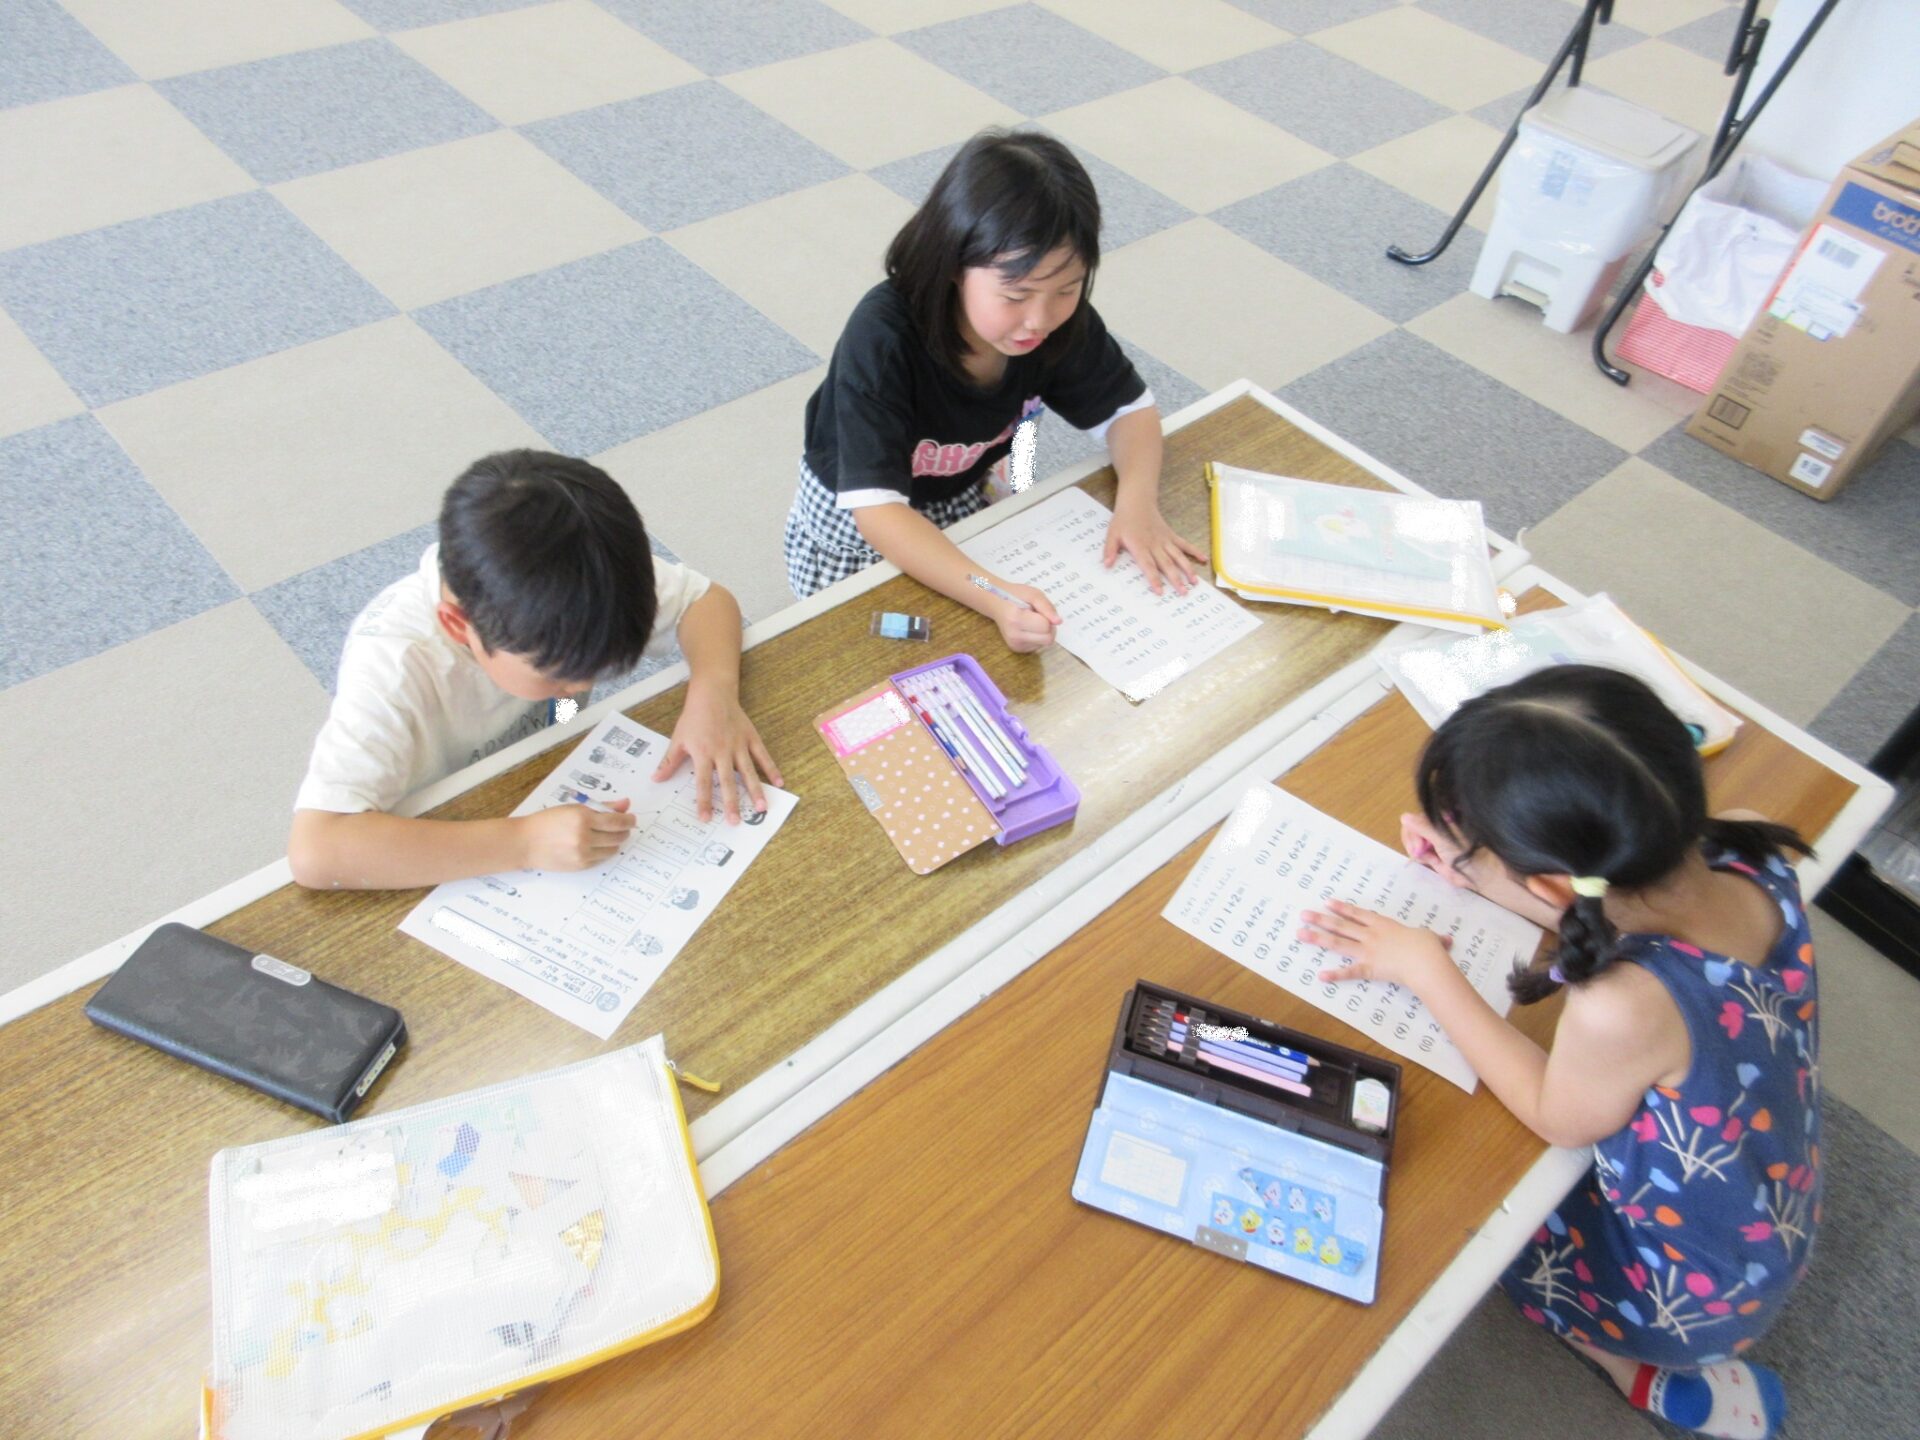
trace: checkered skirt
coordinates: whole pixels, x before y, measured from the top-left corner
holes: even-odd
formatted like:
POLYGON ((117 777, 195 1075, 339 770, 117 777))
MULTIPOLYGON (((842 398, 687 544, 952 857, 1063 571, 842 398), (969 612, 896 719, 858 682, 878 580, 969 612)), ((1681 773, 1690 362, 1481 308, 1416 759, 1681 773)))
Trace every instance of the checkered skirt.
MULTIPOLYGON (((861 536, 852 510, 837 508, 835 494, 814 475, 802 457, 799 464, 798 487, 785 527, 784 546, 790 585, 797 597, 804 599, 823 588, 881 561, 882 557, 861 536)), ((942 529, 986 507, 992 500, 985 480, 948 499, 914 504, 913 508, 942 529)))

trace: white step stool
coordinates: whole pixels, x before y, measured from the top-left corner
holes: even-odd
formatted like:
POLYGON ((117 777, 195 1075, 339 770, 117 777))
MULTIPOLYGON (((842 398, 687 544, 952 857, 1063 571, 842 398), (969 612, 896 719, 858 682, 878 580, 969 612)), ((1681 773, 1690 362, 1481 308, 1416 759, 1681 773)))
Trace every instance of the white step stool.
POLYGON ((1522 117, 1516 142, 1502 165, 1494 220, 1469 289, 1487 299, 1511 294, 1541 308, 1549 329, 1571 333, 1594 313, 1628 256, 1647 237, 1690 177, 1689 161, 1701 139, 1696 133, 1639 106, 1580 86, 1556 92, 1522 117))

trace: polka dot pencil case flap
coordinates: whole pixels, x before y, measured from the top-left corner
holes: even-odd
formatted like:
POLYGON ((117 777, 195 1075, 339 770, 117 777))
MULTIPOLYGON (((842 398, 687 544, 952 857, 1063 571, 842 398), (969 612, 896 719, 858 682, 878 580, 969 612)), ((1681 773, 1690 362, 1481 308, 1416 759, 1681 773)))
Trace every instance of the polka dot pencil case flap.
POLYGON ((414 1434, 438 1416, 571 1373, 688 1328, 709 1314, 718 1293, 718 1253, 676 1085, 659 1035, 640 1044, 553 1071, 295 1137, 220 1151, 211 1165, 214 1362, 203 1409, 203 1433, 221 1440, 320 1440, 414 1434))
POLYGON ((816 718, 815 724, 860 797, 915 873, 926 874, 991 837, 1003 846, 1074 818, 1080 797, 1077 789, 1007 708, 1005 698, 972 656, 954 655, 903 672, 816 718))
POLYGON ((877 821, 910 869, 923 876, 999 834, 1000 826, 890 680, 886 681, 816 718, 815 723, 860 800, 877 821))

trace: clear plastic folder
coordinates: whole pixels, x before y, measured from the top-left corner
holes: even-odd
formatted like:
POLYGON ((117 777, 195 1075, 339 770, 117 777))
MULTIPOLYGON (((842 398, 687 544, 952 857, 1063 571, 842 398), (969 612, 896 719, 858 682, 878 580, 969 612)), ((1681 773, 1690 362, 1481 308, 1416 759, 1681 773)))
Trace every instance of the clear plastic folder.
POLYGON ((561 1069, 286 1139, 220 1151, 210 1174, 214 1347, 202 1428, 220 1440, 331 1440, 405 1432, 438 1416, 583 1369, 696 1324, 717 1298, 719 1260, 674 1078, 659 1037, 561 1069))
POLYGON ((1505 629, 1471 637, 1432 636, 1376 652, 1379 663, 1420 715, 1436 729, 1464 700, 1549 666, 1569 663, 1592 664, 1625 671, 1646 682, 1691 732, 1702 755, 1712 755, 1731 743, 1741 719, 1715 702, 1678 665, 1656 640, 1636 625, 1608 596, 1599 594, 1571 604, 1511 618, 1505 629))
POLYGON ((1469 631, 1498 627, 1502 619, 1480 504, 1297 479, 1209 463, 1213 565, 1218 583, 1247 599, 1316 606, 1469 631))

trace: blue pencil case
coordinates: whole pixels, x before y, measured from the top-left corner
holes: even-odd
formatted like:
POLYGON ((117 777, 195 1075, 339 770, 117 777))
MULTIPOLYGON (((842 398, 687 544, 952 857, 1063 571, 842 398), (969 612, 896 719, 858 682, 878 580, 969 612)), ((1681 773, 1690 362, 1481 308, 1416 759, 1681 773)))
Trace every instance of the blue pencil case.
POLYGON ((1142 980, 1126 996, 1072 1189, 1079 1202, 1181 1238, 1209 1252, 1298 1280, 1360 1303, 1372 1303, 1377 1287, 1387 1172, 1399 1100, 1400 1066, 1142 980))

